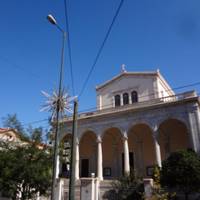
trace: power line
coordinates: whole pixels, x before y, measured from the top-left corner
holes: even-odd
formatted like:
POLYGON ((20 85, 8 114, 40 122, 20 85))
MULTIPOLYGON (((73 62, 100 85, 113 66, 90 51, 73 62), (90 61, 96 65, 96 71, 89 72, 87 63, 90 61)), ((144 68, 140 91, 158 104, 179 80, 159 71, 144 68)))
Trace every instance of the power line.
POLYGON ((100 56, 102 51, 109 36, 113 26, 119 13, 124 2, 124 0, 121 0, 117 10, 115 14, 109 27, 104 39, 98 51, 93 63, 85 80, 82 87, 80 92, 79 97, 80 99, 80 97, 83 93, 85 89, 89 79, 93 71, 100 56))
POLYGON ((41 119, 43 120, 38 120, 26 123, 20 125, 24 126, 22 127, 29 126, 30 125, 39 123, 49 121, 49 119, 41 119))
POLYGON ((67 8, 68 8, 67 5, 67 0, 64 0, 65 13, 66 25, 67 34, 68 48, 69 61, 70 65, 70 72, 71 76, 72 88, 73 96, 75 95, 74 82, 73 70, 72 63, 71 46, 70 37, 69 22, 67 8))
MULTIPOLYGON (((47 122, 50 120, 48 119, 41 119, 43 120, 39 120, 26 123, 21 123, 20 126, 24 129, 28 128, 27 127, 27 126, 31 126, 33 124, 37 124, 43 122, 47 122)), ((41 126, 39 127, 42 127, 44 129, 45 129, 51 126, 48 122, 47 125, 43 126, 45 125, 41 126)), ((8 128, 10 128, 9 126, 8 128)))
POLYGON ((6 63, 10 66, 16 69, 18 69, 24 72, 30 76, 33 77, 38 80, 43 80, 43 78, 39 75, 35 73, 30 71, 26 68, 20 65, 13 62, 14 61, 9 61, 11 60, 7 58, 2 56, 1 54, 0 56, 0 60, 1 60, 6 63))

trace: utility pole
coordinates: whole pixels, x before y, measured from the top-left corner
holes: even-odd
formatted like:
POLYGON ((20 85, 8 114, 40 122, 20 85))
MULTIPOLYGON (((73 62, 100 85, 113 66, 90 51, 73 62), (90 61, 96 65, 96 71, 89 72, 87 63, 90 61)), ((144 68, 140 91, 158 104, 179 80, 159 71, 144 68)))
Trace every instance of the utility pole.
POLYGON ((51 196, 51 200, 56 200, 56 195, 55 197, 56 191, 57 182, 59 170, 58 165, 58 158, 59 152, 58 152, 60 127, 59 121, 60 119, 62 93, 63 72, 64 64, 64 51, 65 47, 66 33, 57 23, 55 19, 52 15, 48 15, 47 18, 50 23, 56 26, 59 31, 61 31, 63 37, 62 42, 61 61, 59 77, 59 81, 58 96, 56 103, 56 113, 55 132, 55 139, 54 143, 53 160, 53 174, 52 179, 51 196))
POLYGON ((76 147, 77 131, 77 117, 78 103, 76 98, 74 101, 74 107, 73 118, 72 135, 71 153, 71 155, 70 169, 70 173, 69 190, 69 200, 75 200, 75 170, 76 154, 76 147))

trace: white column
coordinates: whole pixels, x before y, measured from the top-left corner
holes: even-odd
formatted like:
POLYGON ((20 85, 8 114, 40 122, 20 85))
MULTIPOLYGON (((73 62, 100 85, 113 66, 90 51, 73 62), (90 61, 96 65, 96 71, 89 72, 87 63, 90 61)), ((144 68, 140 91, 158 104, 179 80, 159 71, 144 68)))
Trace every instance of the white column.
POLYGON ((91 200, 95 200, 95 182, 94 184, 95 177, 95 173, 91 173, 92 180, 91 183, 91 200))
POLYGON ((98 153, 97 158, 97 178, 98 176, 99 180, 103 180, 102 170, 103 172, 102 168, 103 170, 102 164, 103 166, 102 157, 102 142, 101 138, 98 138, 97 141, 98 146, 97 151, 97 155, 98 153))
POLYGON ((120 105, 123 106, 123 94, 120 94, 120 105))
POLYGON ((129 94, 129 104, 132 104, 131 92, 127 93, 129 94))
POLYGON ((76 144, 76 156, 75 169, 75 179, 78 180, 79 178, 79 143, 77 139, 76 144))
POLYGON ((155 152, 156 156, 155 154, 156 158, 156 164, 161 168, 162 167, 161 160, 161 155, 160 146, 157 140, 156 136, 153 137, 154 143, 155 152))
POLYGON ((192 106, 188 108, 189 125, 190 132, 189 137, 190 135, 190 143, 191 143, 190 145, 193 149, 194 151, 199 153, 200 151, 199 135, 200 131, 199 122, 200 124, 199 115, 199 110, 196 105, 193 105, 193 108, 192 106))
POLYGON ((59 177, 60 169, 60 160, 59 155, 57 155, 56 160, 56 170, 55 168, 56 179, 60 178, 59 177))
POLYGON ((112 100, 112 106, 114 109, 115 105, 115 99, 113 95, 112 100))
POLYGON ((124 174, 129 174, 130 172, 129 156, 129 151, 128 142, 128 138, 126 137, 123 138, 124 153, 124 174))
POLYGON ((99 180, 98 179, 94 180, 96 181, 95 184, 96 182, 95 187, 95 200, 99 200, 99 180))

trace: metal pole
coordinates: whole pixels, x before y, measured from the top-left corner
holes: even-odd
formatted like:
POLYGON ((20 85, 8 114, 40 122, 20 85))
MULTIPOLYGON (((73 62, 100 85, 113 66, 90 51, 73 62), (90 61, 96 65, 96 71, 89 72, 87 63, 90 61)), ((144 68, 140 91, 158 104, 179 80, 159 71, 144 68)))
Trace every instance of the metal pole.
POLYGON ((56 192, 56 186, 58 170, 59 170, 57 164, 57 160, 59 152, 58 151, 59 131, 60 132, 59 122, 60 114, 60 100, 62 92, 63 73, 64 61, 64 51, 65 45, 66 33, 63 31, 62 30, 63 36, 62 46, 61 59, 60 73, 59 78, 59 84, 58 97, 57 104, 56 115, 55 138, 54 146, 53 163, 53 174, 52 179, 51 196, 51 200, 56 200, 55 194, 56 192))
POLYGON ((70 171, 70 175, 69 188, 69 200, 75 200, 75 170, 76 154, 76 144, 75 144, 77 136, 77 117, 78 103, 76 99, 74 102, 74 108, 73 119, 72 136, 71 153, 70 171))

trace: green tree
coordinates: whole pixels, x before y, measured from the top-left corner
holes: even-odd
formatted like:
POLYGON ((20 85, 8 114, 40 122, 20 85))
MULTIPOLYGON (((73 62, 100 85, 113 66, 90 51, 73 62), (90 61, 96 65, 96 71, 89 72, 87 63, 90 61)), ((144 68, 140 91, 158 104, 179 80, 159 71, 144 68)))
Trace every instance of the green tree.
POLYGON ((19 134, 22 140, 28 140, 28 138, 27 134, 26 134, 24 129, 20 121, 18 120, 16 112, 15 114, 9 114, 5 117, 2 118, 2 123, 4 127, 15 129, 19 134))
MULTIPOLYGON (((27 141, 31 141, 37 143, 41 143, 45 140, 46 144, 50 139, 47 136, 48 133, 49 135, 49 131, 48 130, 44 130, 42 127, 38 127, 34 128, 30 125, 27 129, 25 129, 20 121, 17 116, 17 114, 8 114, 7 116, 2 118, 2 122, 3 126, 8 128, 15 129, 19 135, 21 139, 22 140, 27 141), (46 135, 46 139, 45 137, 46 135)), ((50 120, 49 123, 50 125, 50 120)))
POLYGON ((42 143, 43 141, 43 136, 44 132, 42 127, 32 128, 32 126, 28 126, 30 127, 27 129, 27 132, 29 136, 31 141, 37 143, 42 143))
POLYGON ((170 199, 171 200, 176 198, 176 193, 170 193, 166 191, 166 189, 161 187, 160 180, 160 172, 161 170, 159 166, 155 165, 154 167, 153 174, 153 178, 152 176, 154 183, 153 181, 152 195, 150 199, 151 200, 166 200, 170 199))
POLYGON ((3 193, 3 196, 8 197, 14 200, 17 199, 17 195, 21 192, 21 200, 29 199, 33 199, 38 192, 42 195, 46 195, 51 185, 51 168, 52 160, 51 155, 47 149, 39 149, 35 143, 31 143, 24 145, 13 146, 13 144, 6 144, 1 142, 0 161, 0 189, 3 193))
POLYGON ((190 194, 200 191, 200 157, 192 150, 180 150, 180 151, 172 153, 168 158, 168 159, 164 161, 162 165, 161 176, 161 184, 164 186, 168 186, 169 188, 173 188, 185 194, 185 199, 188 200, 190 194))

